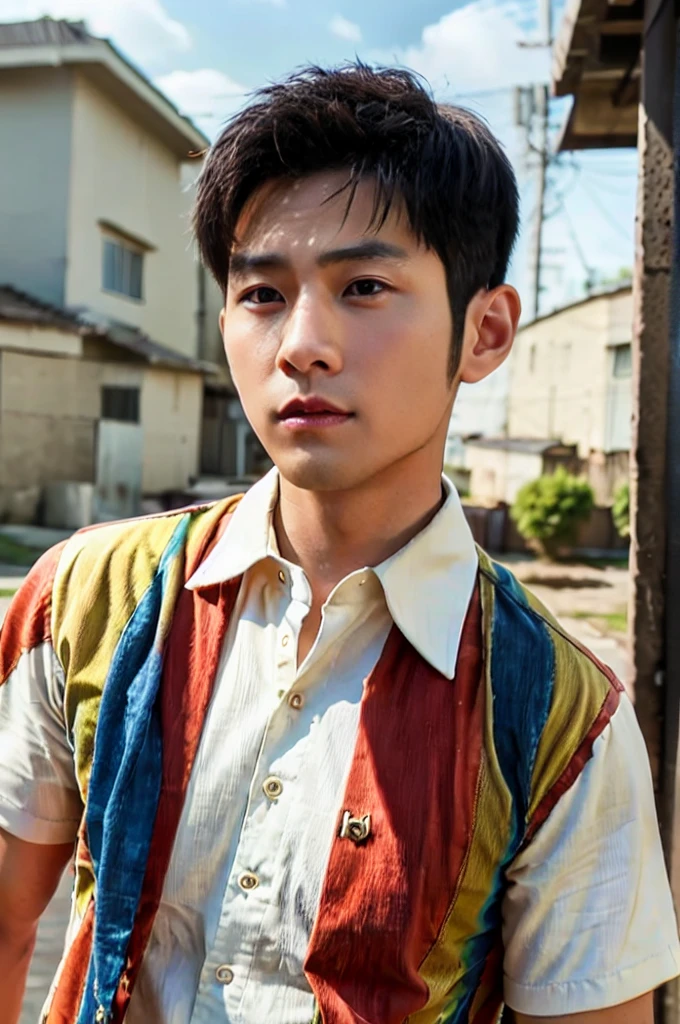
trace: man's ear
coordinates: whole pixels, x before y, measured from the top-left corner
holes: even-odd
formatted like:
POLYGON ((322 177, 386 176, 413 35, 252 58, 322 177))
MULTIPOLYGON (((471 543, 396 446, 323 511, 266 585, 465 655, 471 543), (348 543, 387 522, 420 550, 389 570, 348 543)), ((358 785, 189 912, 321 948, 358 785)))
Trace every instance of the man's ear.
POLYGON ((458 373, 459 380, 468 383, 475 383, 485 378, 501 365, 509 355, 515 336, 521 312, 521 302, 516 289, 504 283, 491 291, 481 290, 470 301, 466 313, 463 347, 458 373))

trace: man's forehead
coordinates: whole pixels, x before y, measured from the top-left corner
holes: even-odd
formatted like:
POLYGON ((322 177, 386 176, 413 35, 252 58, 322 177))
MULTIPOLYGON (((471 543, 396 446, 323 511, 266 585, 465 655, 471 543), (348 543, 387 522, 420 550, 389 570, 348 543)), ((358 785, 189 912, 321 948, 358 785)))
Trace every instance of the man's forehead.
POLYGON ((343 243, 362 238, 389 235, 397 228, 402 235, 409 232, 400 199, 396 197, 385 223, 376 225, 376 183, 369 177, 350 187, 348 171, 342 170, 319 173, 294 180, 280 179, 269 181, 256 190, 246 204, 237 224, 232 252, 242 248, 271 249, 283 245, 292 248, 330 244, 332 238, 341 238, 343 243))

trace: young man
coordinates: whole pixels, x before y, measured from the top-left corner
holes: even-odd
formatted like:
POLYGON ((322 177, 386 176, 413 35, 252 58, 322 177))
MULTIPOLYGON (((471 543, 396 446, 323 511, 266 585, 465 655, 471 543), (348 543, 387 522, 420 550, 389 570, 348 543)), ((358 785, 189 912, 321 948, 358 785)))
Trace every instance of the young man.
POLYGON ((4 1023, 16 1021, 36 924, 77 841, 75 895, 66 951, 43 1017, 50 1024, 114 1022, 172 1024, 494 1023, 505 999, 520 1023, 652 1024, 652 990, 680 971, 677 932, 658 834, 646 754, 631 705, 611 672, 569 638, 534 598, 474 546, 454 489, 441 475, 447 425, 460 381, 479 381, 504 362, 521 314, 519 298, 504 278, 517 227, 517 190, 510 164, 484 124, 465 110, 437 107, 414 76, 358 66, 330 72, 313 68, 263 92, 228 125, 208 156, 197 199, 196 230, 203 257, 226 292, 221 324, 229 363, 247 415, 277 468, 239 500, 84 531, 40 561, 13 602, 2 634, 0 679, 0 1000, 4 1023))

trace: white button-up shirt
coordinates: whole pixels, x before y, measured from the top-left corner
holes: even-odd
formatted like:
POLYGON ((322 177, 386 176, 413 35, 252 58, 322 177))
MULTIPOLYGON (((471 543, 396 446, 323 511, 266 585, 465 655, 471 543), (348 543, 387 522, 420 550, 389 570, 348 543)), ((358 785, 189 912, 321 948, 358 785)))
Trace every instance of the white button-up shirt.
POLYGON ((156 922, 127 1017, 130 1024, 147 1024, 151 1007, 154 1019, 172 1024, 214 1024, 218 1021, 310 1023, 314 999, 302 970, 355 742, 364 681, 375 665, 393 622, 431 663, 450 678, 454 675, 459 639, 477 573, 476 550, 455 490, 445 479, 446 501, 432 521, 409 545, 377 567, 358 570, 339 582, 323 606, 320 630, 304 662, 297 667, 298 638, 313 597, 304 571, 280 557, 271 518, 278 496, 278 476, 274 470, 246 494, 220 542, 187 584, 190 589, 244 575, 224 647, 216 684, 192 774, 156 922))

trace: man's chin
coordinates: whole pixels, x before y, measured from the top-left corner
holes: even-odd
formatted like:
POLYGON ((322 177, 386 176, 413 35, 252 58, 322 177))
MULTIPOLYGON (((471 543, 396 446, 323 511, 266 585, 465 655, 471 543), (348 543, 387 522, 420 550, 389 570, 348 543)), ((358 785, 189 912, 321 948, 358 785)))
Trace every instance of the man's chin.
POLYGON ((361 485, 367 475, 361 473, 356 460, 351 464, 347 459, 330 458, 321 454, 306 454, 301 457, 274 459, 281 477, 297 489, 321 492, 327 492, 348 490, 361 485))

